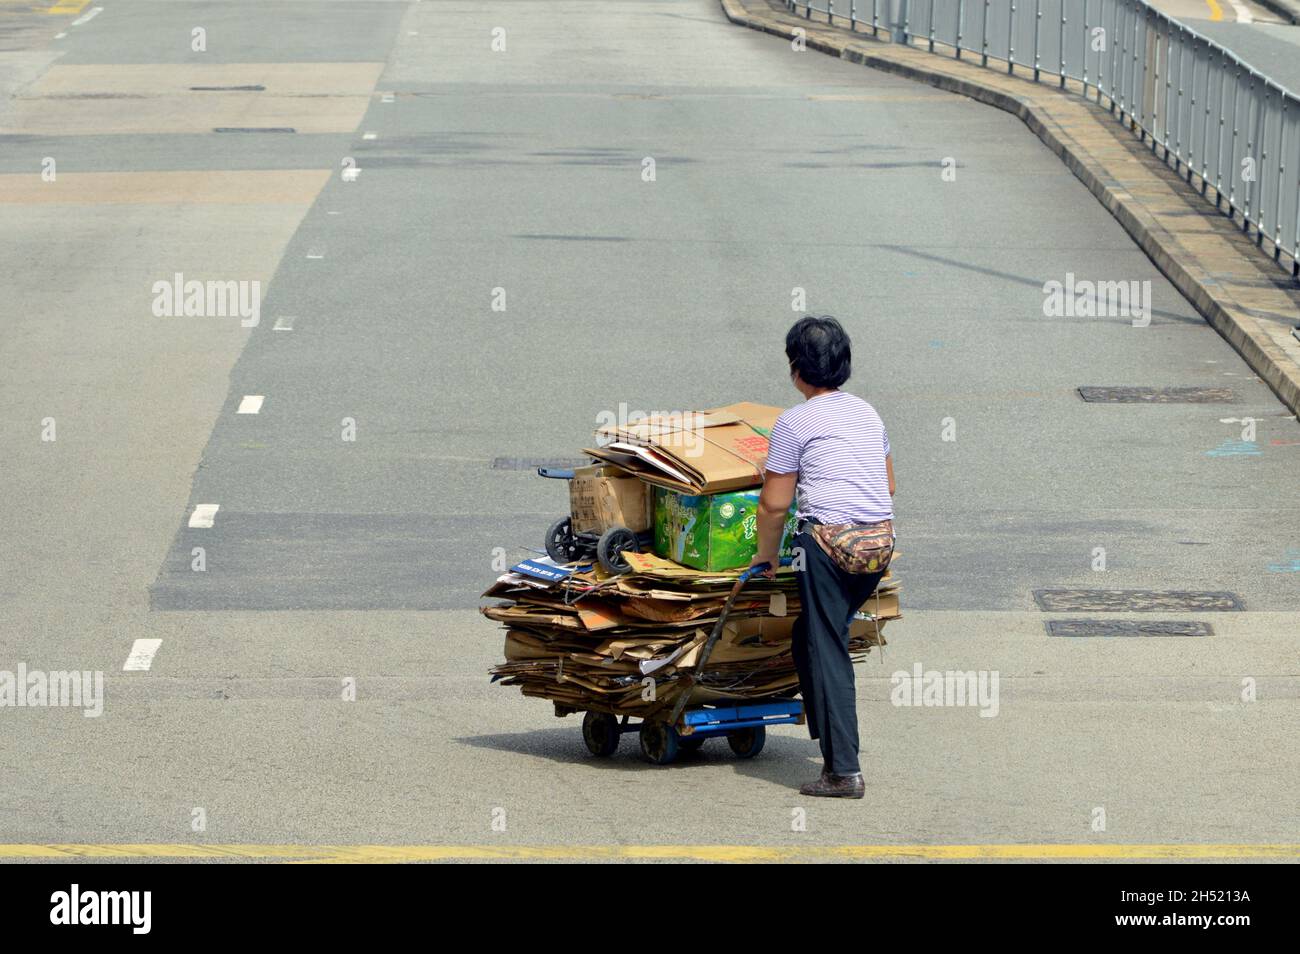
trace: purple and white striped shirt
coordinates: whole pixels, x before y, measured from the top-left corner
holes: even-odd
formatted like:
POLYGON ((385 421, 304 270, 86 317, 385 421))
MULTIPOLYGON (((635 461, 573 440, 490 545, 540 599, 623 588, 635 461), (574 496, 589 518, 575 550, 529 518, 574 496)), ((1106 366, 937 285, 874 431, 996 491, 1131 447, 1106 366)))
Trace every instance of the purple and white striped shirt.
POLYGON ((782 474, 798 472, 797 514, 801 517, 812 517, 826 524, 877 522, 894 518, 885 460, 890 451, 888 436, 879 415, 871 405, 852 394, 837 390, 816 396, 782 413, 770 432, 766 471, 782 474))

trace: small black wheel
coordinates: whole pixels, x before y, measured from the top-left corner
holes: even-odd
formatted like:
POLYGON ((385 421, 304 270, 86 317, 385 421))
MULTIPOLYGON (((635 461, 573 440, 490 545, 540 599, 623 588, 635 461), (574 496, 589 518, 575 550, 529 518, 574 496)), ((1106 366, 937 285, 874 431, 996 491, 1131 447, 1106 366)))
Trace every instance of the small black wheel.
POLYGON ((631 568, 622 555, 623 551, 641 552, 637 534, 624 527, 615 527, 607 530, 600 537, 597 544, 597 556, 603 568, 609 573, 618 574, 628 572, 631 568))
POLYGON ((617 750, 620 738, 616 717, 606 713, 587 711, 584 716, 582 727, 583 739, 590 752, 597 757, 609 757, 617 750))
POLYGON ((765 743, 766 735, 765 726, 755 726, 748 728, 736 730, 727 734, 728 742, 733 752, 737 757, 746 759, 752 758, 761 752, 765 743))
POLYGON ((555 562, 563 564, 573 562, 579 558, 579 545, 572 532, 571 517, 567 516, 554 522, 547 532, 544 543, 546 552, 555 562))
POLYGON ((647 760, 658 765, 670 764, 677 757, 679 750, 679 737, 675 729, 663 722, 646 721, 642 724, 639 735, 641 751, 647 760))
POLYGON ((689 752, 697 752, 702 748, 707 738, 706 736, 691 735, 689 736, 679 736, 678 742, 682 751, 689 752))

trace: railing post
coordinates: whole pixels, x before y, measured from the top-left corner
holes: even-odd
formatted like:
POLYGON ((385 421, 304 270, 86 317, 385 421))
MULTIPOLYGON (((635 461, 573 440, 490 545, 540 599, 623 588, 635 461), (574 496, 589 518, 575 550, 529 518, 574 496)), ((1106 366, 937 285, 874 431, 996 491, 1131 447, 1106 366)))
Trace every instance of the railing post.
POLYGON ((909 0, 890 0, 890 12, 891 16, 890 29, 891 41, 895 43, 907 44, 908 40, 908 34, 909 0))
POLYGON ((1175 124, 1175 171, 1179 173, 1183 155, 1181 138, 1182 132, 1182 107, 1184 91, 1185 32, 1181 26, 1178 33, 1179 40, 1178 61, 1177 97, 1174 116, 1175 124))
POLYGON ((1014 67, 1015 63, 1014 52, 1016 13, 1017 8, 1015 0, 1011 0, 1009 11, 1008 54, 1008 74, 1014 74, 1014 67))
POLYGON ((1082 29, 1083 44, 1081 52, 1082 88, 1082 94, 1086 100, 1088 94, 1088 63, 1089 41, 1088 4, 1088 0, 1083 0, 1082 29))
MULTIPOLYGON (((1236 163, 1236 145, 1240 129, 1238 103, 1240 89, 1241 65, 1239 62, 1234 86, 1232 143, 1230 161, 1230 190, 1228 198, 1230 215, 1235 209, 1235 201, 1236 185, 1239 167, 1236 163)), ((1247 102, 1249 108, 1250 95, 1253 91, 1253 72, 1252 74, 1252 85, 1248 91, 1247 102)))
MULTIPOLYGON (((1040 33, 1042 13, 1041 8, 1041 0, 1035 0, 1034 40, 1033 53, 1033 77, 1035 82, 1038 82, 1040 78, 1040 33)), ((1059 0, 1063 8, 1065 0, 1059 0)))
POLYGON ((1129 3, 1125 0, 1122 5, 1121 24, 1122 41, 1123 45, 1119 56, 1119 101, 1120 111, 1119 118, 1122 124, 1126 113, 1127 97, 1127 89, 1124 80, 1127 71, 1128 49, 1127 32, 1127 17, 1129 9, 1129 3))
MULTIPOLYGON (((1067 0, 1060 0, 1061 6, 1061 14, 1059 40, 1060 72, 1059 88, 1065 89, 1066 85, 1066 4, 1067 0)), ((1086 97, 1086 85, 1083 93, 1086 97)), ((1084 0, 1085 10, 1086 12, 1086 0, 1084 0)))
POLYGON ((1208 141, 1210 110, 1212 74, 1212 47, 1207 43, 1207 57, 1205 77, 1204 115, 1202 127, 1202 168, 1201 172, 1202 184, 1201 191, 1203 196, 1207 189, 1208 159, 1208 141))
POLYGON ((1255 181, 1251 183, 1255 208, 1257 233, 1256 242, 1257 246, 1262 247, 1263 233, 1263 176, 1267 158, 1266 124, 1270 87, 1267 78, 1262 76, 1262 102, 1257 109, 1256 120, 1256 142, 1260 155, 1255 171, 1255 181))
POLYGON ((1281 248, 1281 219, 1283 184, 1285 175, 1285 155, 1287 95, 1280 93, 1281 105, 1278 136, 1279 143, 1278 155, 1279 159, 1276 197, 1275 201, 1274 260, 1278 260, 1281 248))
POLYGON ((934 9, 936 0, 929 0, 928 19, 928 51, 934 53, 935 34, 934 23, 934 9))
POLYGON ((1220 50, 1220 88, 1218 101, 1219 111, 1216 156, 1216 211, 1220 205, 1223 168, 1222 150, 1226 121, 1226 110, 1225 106, 1228 65, 1226 50, 1220 50))
POLYGON ((955 34, 956 40, 956 58, 961 59, 963 33, 964 5, 965 0, 958 0, 957 7, 957 17, 955 34))
POLYGON ((981 66, 987 67, 988 63, 988 46, 987 37, 988 11, 990 0, 983 0, 982 24, 981 29, 981 66))

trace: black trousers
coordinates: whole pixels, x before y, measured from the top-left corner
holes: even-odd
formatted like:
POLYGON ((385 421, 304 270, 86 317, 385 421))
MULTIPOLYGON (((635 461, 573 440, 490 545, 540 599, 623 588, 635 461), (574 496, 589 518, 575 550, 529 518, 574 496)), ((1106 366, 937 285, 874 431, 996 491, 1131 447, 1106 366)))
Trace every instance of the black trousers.
POLYGON ((820 742, 825 769, 839 776, 859 772, 858 751, 859 746, 854 673, 848 650, 848 629, 853 616, 874 591, 885 573, 849 574, 841 570, 807 531, 796 535, 792 545, 803 548, 806 568, 797 574, 801 600, 801 614, 794 626, 792 645, 810 737, 820 742))

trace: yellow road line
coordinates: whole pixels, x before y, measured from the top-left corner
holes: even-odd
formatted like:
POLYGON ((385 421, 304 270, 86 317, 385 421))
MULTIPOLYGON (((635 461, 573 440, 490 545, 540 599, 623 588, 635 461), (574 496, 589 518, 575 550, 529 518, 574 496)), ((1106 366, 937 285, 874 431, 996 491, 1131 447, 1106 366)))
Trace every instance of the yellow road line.
POLYGON ((1214 21, 1221 21, 1223 18, 1223 12, 1217 0, 1205 0, 1211 12, 1210 20, 1214 21))
POLYGON ((200 859, 238 861, 399 862, 473 860, 541 860, 566 861, 637 860, 679 860, 733 862, 830 861, 884 859, 973 860, 1300 859, 1300 844, 1039 844, 783 846, 701 845, 588 846, 464 845, 385 845, 321 846, 250 844, 208 845, 177 844, 0 844, 0 859, 37 860, 116 859, 200 859))

